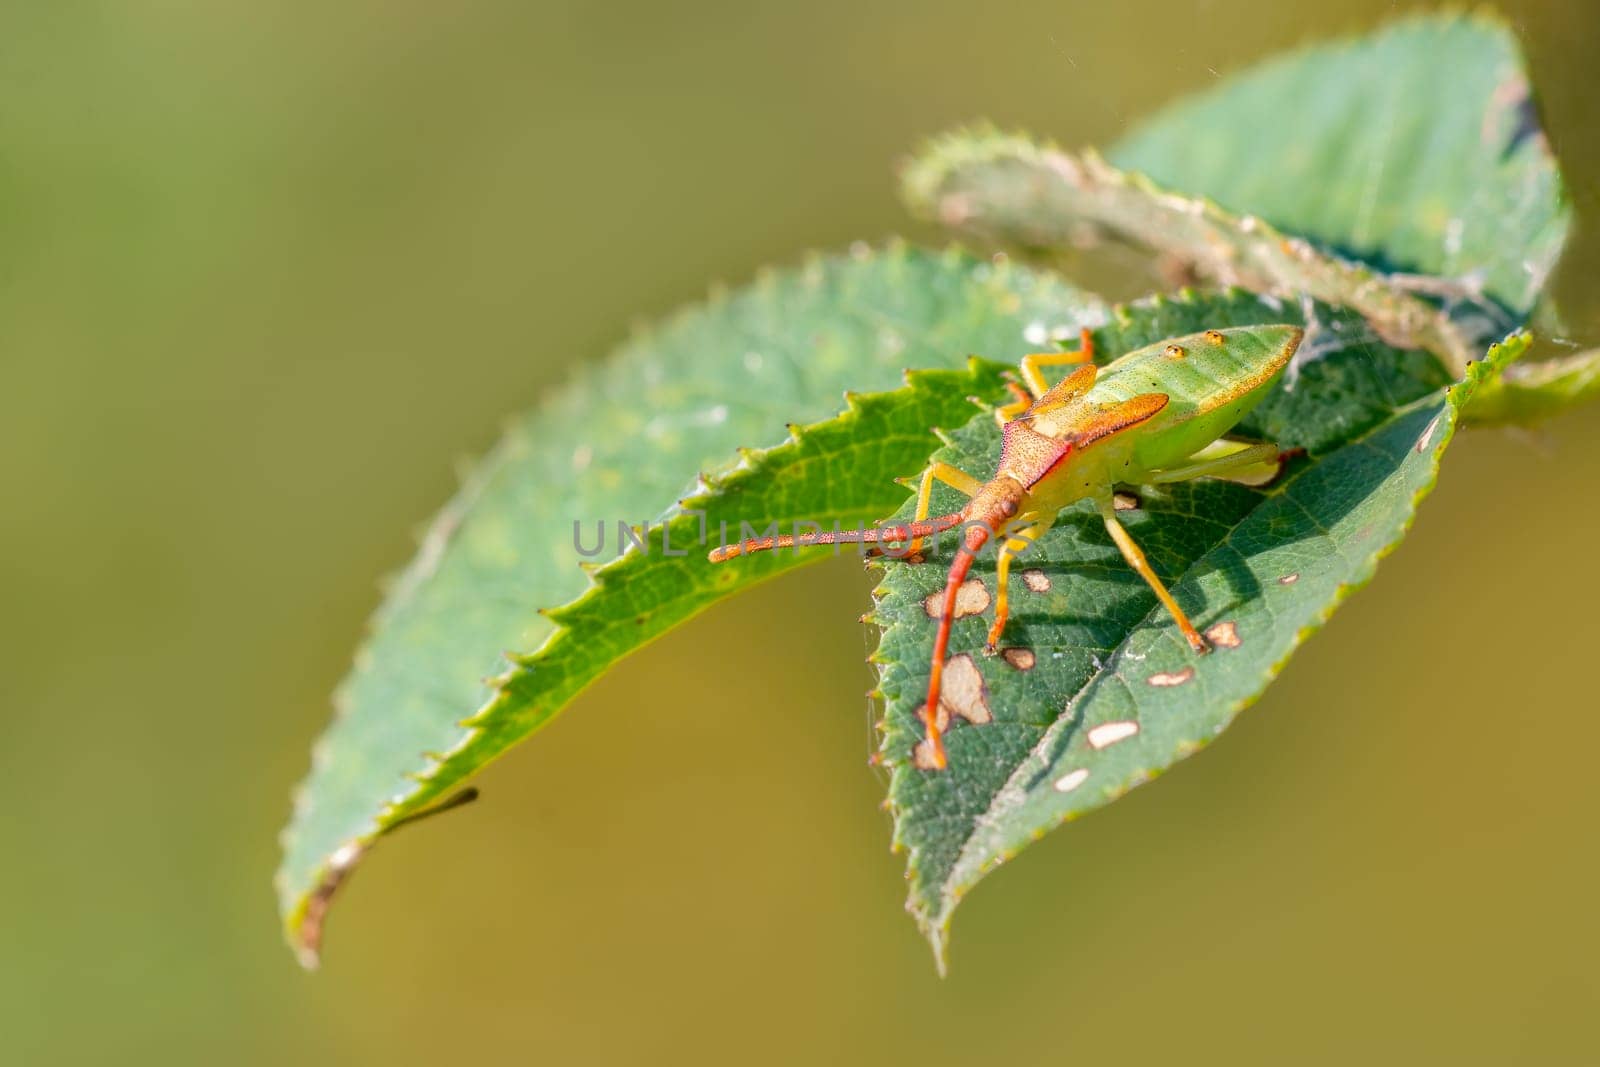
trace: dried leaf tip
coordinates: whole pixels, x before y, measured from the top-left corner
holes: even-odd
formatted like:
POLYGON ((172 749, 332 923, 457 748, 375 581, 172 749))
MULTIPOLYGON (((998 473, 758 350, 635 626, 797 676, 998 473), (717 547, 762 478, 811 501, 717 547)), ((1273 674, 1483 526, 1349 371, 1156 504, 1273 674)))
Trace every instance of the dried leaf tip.
POLYGON ((314 970, 319 967, 327 913, 333 898, 365 853, 369 845, 358 840, 346 843, 332 854, 317 883, 305 900, 298 922, 291 925, 291 938, 296 957, 301 966, 307 970, 314 970))

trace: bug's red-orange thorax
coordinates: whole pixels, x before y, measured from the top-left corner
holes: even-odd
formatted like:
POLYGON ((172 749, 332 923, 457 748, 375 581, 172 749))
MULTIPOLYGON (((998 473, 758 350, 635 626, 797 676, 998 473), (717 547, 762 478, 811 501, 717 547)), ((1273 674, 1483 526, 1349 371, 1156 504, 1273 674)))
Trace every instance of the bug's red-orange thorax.
POLYGON ((1002 429, 1003 441, 998 473, 1009 476, 1025 487, 1036 485, 1049 471, 1069 455, 1073 447, 1071 440, 1056 439, 1037 432, 1024 420, 1013 420, 1002 429))

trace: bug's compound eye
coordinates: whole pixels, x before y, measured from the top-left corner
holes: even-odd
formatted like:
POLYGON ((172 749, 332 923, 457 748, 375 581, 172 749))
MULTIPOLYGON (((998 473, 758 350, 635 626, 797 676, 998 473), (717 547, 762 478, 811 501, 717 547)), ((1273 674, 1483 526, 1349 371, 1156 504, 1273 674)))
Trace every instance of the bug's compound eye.
POLYGON ((1168 344, 1164 350, 1164 354, 1170 358, 1177 359, 1185 358, 1186 352, 1183 347, 1176 344, 1168 344))
POLYGON ((1220 331, 1214 330, 1207 330, 1204 335, 1206 341, 1213 345, 1222 345, 1225 341, 1225 337, 1220 331))

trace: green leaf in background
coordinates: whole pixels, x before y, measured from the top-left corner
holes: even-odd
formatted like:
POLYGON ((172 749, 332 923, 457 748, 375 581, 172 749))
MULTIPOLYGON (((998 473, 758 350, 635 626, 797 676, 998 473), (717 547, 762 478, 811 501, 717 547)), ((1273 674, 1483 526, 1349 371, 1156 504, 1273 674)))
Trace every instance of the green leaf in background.
MULTIPOLYGON (((987 128, 952 133, 933 142, 905 172, 905 194, 914 211, 964 231, 1028 249, 1061 249, 1104 231, 1152 248, 1172 262, 1217 282, 1290 297, 1300 293, 1357 309, 1395 346, 1428 348, 1458 373, 1488 342, 1526 321, 1564 247, 1571 220, 1559 170, 1539 123, 1526 71, 1511 31, 1491 16, 1444 14, 1403 19, 1370 36, 1314 46, 1269 60, 1162 110, 1102 158, 987 128)), ((1485 382, 1477 395, 1481 422, 1540 417, 1590 396, 1573 382, 1593 380, 1594 355, 1513 365, 1502 381, 1485 382), (1501 388, 1516 390, 1515 400, 1499 400, 1501 388)))
POLYGON ((1301 294, 1357 310, 1393 345, 1431 350, 1449 366, 1463 370, 1479 349, 1451 318, 1424 299, 1390 284, 1372 268, 1327 254, 1303 239, 1289 237, 1257 219, 1241 218, 1211 202, 1161 188, 1139 174, 1120 171, 1091 150, 1077 155, 1023 136, 982 128, 952 133, 930 144, 904 175, 904 194, 913 211, 965 232, 1026 249, 1048 249, 1071 244, 1084 227, 1098 228, 1163 252, 1211 281, 1295 300, 1301 294))
POLYGON ((893 395, 851 397, 847 412, 763 453, 738 448, 781 440, 786 422, 820 420, 839 410, 842 391, 892 389, 908 367, 960 367, 972 352, 1008 362, 1069 330, 1095 303, 1051 277, 955 253, 936 255, 898 247, 812 262, 681 315, 604 362, 580 368, 577 378, 516 424, 435 522, 373 622, 373 633, 336 697, 337 717, 314 751, 312 772, 298 794, 277 885, 289 937, 308 966, 316 961, 326 910, 335 889, 379 834, 440 803, 459 782, 549 719, 617 659, 739 588, 826 554, 776 553, 714 568, 706 564, 699 509, 715 540, 719 523, 787 519, 854 524, 883 518, 904 496, 894 479, 920 470, 933 446, 930 427, 963 422, 973 409, 965 397, 996 387, 995 365, 916 375, 893 395), (615 554, 617 522, 650 523, 648 548, 585 570, 575 540, 592 549, 597 521, 606 525, 607 558, 615 554))
MULTIPOLYGON (((892 769, 890 793, 898 846, 908 850, 909 906, 943 963, 950 917, 958 901, 981 877, 1059 823, 1111 801, 1207 743, 1260 694, 1296 648, 1375 567, 1407 530, 1471 389, 1489 371, 1479 362, 1455 388, 1430 355, 1393 349, 1366 331, 1359 316, 1319 306, 1314 317, 1341 327, 1323 329, 1323 350, 1269 395, 1239 432, 1307 450, 1275 483, 1262 489, 1214 480, 1143 490, 1124 521, 1216 651, 1194 656, 1147 588, 1125 565, 1091 509, 1069 509, 1055 529, 1017 558, 1011 576, 1012 615, 1000 657, 981 656, 988 623, 981 612, 955 622, 946 679, 960 679, 956 700, 981 705, 976 723, 956 721, 946 738, 951 769, 926 773, 910 765, 911 747, 924 735, 920 719, 935 628, 926 600, 944 587, 944 567, 887 562, 873 618, 885 629, 875 655, 885 707, 883 759, 892 769)), ((1249 293, 1183 297, 1120 308, 1112 324, 1096 332, 1096 346, 1109 357, 1172 336, 1208 328, 1299 320, 1298 308, 1278 308, 1249 293)), ((987 415, 974 418, 936 458, 986 479, 996 466, 1001 434, 987 415)), ((1510 362, 1527 344, 1522 334, 1491 351, 1494 372, 1510 362)), ((994 559, 990 553, 973 569, 974 578, 993 593, 994 559)))
POLYGON ((1566 241, 1571 219, 1558 167, 1541 126, 1532 88, 1514 33, 1500 19, 1484 14, 1430 14, 1396 21, 1372 35, 1314 45, 1270 59, 1162 110, 1106 153, 1113 162, 1160 183, 1208 198, 1237 213, 1248 213, 1386 271, 1429 276, 1458 283, 1463 296, 1480 294, 1505 306, 1520 321, 1532 310, 1566 241))

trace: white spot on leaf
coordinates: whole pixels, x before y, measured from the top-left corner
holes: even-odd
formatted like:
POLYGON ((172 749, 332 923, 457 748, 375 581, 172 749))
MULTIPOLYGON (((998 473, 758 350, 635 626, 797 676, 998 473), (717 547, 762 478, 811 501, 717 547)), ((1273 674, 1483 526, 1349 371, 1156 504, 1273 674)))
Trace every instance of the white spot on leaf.
POLYGON ((1053 783, 1053 787, 1057 792, 1066 793, 1078 788, 1088 777, 1090 772, 1084 768, 1079 768, 1068 773, 1059 778, 1053 783))
POLYGON ((1137 735, 1140 728, 1137 722, 1125 720, 1099 724, 1089 729, 1086 736, 1089 744, 1092 748, 1099 750, 1137 735))
POLYGON ((961 654, 950 659, 945 665, 940 697, 941 708, 961 717, 974 724, 983 724, 992 721, 985 684, 981 674, 971 655, 961 654))
MULTIPOLYGON (((957 619, 982 613, 990 605, 990 594, 980 579, 969 579, 958 588, 952 617, 957 619)), ((943 610, 945 591, 942 589, 931 594, 924 599, 924 611, 931 618, 939 618, 943 610)))
POLYGON ((1174 687, 1184 684, 1194 677, 1195 671, 1192 665, 1177 672, 1162 672, 1151 675, 1147 680, 1148 684, 1155 687, 1174 687))
POLYGON ((928 771, 940 769, 938 764, 934 757, 934 751, 931 741, 923 740, 915 745, 912 752, 912 762, 914 767, 920 770, 928 771))
POLYGON ((1207 629, 1204 635, 1214 647, 1231 649, 1239 647, 1241 643, 1236 623, 1230 620, 1218 623, 1207 629))
POLYGON ((1416 451, 1419 455, 1424 452, 1429 444, 1437 428, 1442 417, 1442 414, 1434 417, 1430 422, 1419 439, 1416 446, 1416 451))

